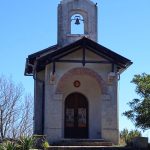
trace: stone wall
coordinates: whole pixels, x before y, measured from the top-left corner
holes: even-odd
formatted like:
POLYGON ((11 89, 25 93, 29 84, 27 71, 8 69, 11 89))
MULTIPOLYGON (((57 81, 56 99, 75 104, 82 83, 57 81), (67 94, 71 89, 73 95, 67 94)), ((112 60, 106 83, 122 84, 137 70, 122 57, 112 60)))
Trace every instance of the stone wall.
MULTIPOLYGON (((77 92, 81 93, 87 98, 89 105, 89 139, 98 139, 103 138, 116 144, 118 144, 119 139, 118 120, 118 115, 117 92, 117 82, 116 78, 112 84, 108 83, 108 75, 111 70, 111 65, 101 64, 88 64, 84 67, 82 67, 82 64, 64 63, 56 63, 56 72, 55 76, 56 76, 55 82, 51 83, 49 78, 52 70, 52 64, 47 65, 46 69, 45 80, 45 115, 44 130, 44 134, 47 135, 49 141, 51 142, 60 140, 64 138, 64 103, 67 96, 72 93, 77 92), (77 88, 73 86, 73 82, 78 79, 81 83, 81 87, 77 88)), ((78 53, 74 53, 74 58, 78 57, 78 53)), ((103 58, 98 58, 101 59, 103 58)))
POLYGON ((68 1, 64 0, 58 5, 58 44, 61 46, 65 46, 63 45, 69 44, 85 36, 97 42, 97 7, 92 1, 86 0, 66 0, 68 1), (84 33, 83 35, 79 34, 71 34, 71 17, 76 14, 80 14, 83 18, 84 20, 84 33), (90 9, 90 14, 89 12, 90 9))
MULTIPOLYGON (((50 77, 52 70, 52 64, 48 64, 45 69, 45 73, 41 73, 44 80, 45 78, 45 94, 44 101, 45 99, 44 108, 45 108, 44 113, 45 114, 44 118, 44 134, 48 137, 49 142, 53 142, 58 141, 64 138, 64 105, 66 97, 70 94, 76 92, 83 94, 87 98, 89 105, 89 139, 98 139, 102 138, 108 141, 112 141, 113 143, 118 144, 119 139, 118 120, 118 110, 117 87, 117 79, 116 77, 112 83, 108 82, 108 76, 111 71, 111 64, 87 64, 83 68, 82 64, 76 63, 56 63, 55 81, 51 82, 50 77), (74 87, 72 83, 76 80, 80 80, 81 86, 78 88, 74 87)), ((36 96, 35 119, 35 124, 37 129, 41 130, 41 121, 43 118, 41 117, 42 107, 42 103, 40 103, 42 94, 40 86, 37 81, 36 86, 36 91, 35 98, 36 96), (40 123, 38 121, 39 118, 40 123)), ((101 57, 94 54, 87 50, 86 51, 86 60, 104 60, 101 57)), ((82 59, 78 57, 81 56, 82 51, 78 51, 73 53, 67 56, 63 59, 82 59)))

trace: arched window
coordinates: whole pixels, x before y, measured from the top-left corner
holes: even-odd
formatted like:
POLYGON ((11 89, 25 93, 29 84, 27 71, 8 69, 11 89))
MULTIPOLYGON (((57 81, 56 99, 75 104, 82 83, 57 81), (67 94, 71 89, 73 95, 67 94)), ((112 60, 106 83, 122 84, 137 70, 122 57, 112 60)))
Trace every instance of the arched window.
POLYGON ((72 16, 71 19, 71 34, 84 34, 84 20, 82 16, 83 15, 78 14, 76 14, 72 16))

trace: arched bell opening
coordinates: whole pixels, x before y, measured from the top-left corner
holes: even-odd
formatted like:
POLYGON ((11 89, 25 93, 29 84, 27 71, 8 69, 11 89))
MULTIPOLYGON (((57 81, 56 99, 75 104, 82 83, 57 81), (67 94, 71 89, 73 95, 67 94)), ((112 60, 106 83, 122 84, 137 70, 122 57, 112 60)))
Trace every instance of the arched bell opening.
POLYGON ((84 28, 84 19, 82 15, 78 14, 74 14, 71 18, 71 34, 84 34, 85 29, 84 28))

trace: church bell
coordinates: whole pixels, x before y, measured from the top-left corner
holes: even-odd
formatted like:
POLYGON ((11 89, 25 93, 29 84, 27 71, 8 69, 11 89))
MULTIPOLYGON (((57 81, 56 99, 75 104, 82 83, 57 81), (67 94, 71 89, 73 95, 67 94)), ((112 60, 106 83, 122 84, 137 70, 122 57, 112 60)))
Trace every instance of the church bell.
POLYGON ((78 25, 80 24, 80 22, 79 18, 76 18, 75 24, 78 25))

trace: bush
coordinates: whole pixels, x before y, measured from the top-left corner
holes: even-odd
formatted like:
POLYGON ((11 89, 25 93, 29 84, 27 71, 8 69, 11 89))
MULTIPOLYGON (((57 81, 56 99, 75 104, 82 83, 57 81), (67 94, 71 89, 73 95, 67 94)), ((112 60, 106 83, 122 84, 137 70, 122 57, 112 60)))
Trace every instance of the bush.
POLYGON ((129 130, 127 129, 123 129, 125 130, 121 131, 120 136, 121 140, 125 142, 125 144, 129 145, 130 147, 132 144, 132 140, 136 137, 141 137, 142 136, 140 131, 136 130, 127 131, 129 130))
POLYGON ((21 137, 19 141, 20 149, 21 150, 28 150, 34 147, 34 138, 32 137, 21 137))
POLYGON ((19 147, 19 145, 15 143, 10 141, 8 141, 4 142, 4 143, 0 145, 0 150, 20 150, 19 147))
POLYGON ((43 148, 45 149, 49 147, 49 145, 48 141, 44 141, 42 145, 43 148))
POLYGON ((0 143, 0 150, 28 150, 34 148, 36 148, 45 149, 49 147, 49 145, 48 141, 47 141, 45 136, 34 136, 32 137, 20 137, 20 139, 18 140, 10 139, 6 139, 2 142, 4 143, 0 143))

